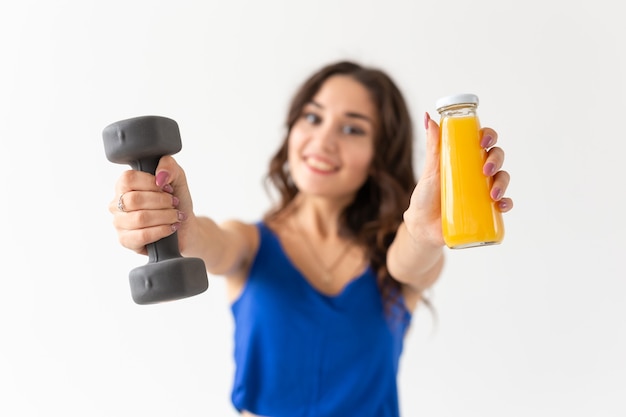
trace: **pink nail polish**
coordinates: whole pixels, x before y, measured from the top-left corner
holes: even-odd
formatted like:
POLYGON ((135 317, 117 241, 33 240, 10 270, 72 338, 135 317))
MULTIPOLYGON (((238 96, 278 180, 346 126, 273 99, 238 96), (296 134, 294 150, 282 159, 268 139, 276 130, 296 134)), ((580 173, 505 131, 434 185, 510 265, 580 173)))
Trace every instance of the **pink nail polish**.
POLYGON ((165 184, 162 188, 162 190, 168 193, 173 193, 173 187, 169 184, 165 184))
POLYGON ((184 213, 180 211, 178 213, 178 219, 179 221, 183 221, 187 219, 187 215, 184 213))
POLYGON ((158 187, 162 187, 166 184, 168 179, 169 179, 169 173, 166 171, 160 171, 160 172, 156 174, 156 179, 155 177, 156 184, 158 187))
POLYGON ((428 112, 425 112, 424 117, 424 121, 425 129, 428 130, 429 126, 430 116, 428 112))
POLYGON ((492 146, 493 144, 493 137, 490 135, 486 135, 482 137, 481 142, 481 147, 486 149, 492 146))
POLYGON ((179 200, 176 196, 172 196, 172 205, 175 207, 177 207, 180 201, 179 200))
POLYGON ((483 173, 488 176, 493 176, 495 172, 495 164, 490 162, 486 164, 483 169, 483 173))

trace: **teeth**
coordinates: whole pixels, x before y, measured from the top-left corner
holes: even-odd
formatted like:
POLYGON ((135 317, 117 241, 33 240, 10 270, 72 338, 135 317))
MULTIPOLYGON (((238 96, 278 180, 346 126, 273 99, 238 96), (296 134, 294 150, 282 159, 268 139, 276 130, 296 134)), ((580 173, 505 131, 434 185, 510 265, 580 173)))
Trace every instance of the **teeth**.
POLYGON ((316 159, 309 158, 307 161, 308 165, 312 167, 319 170, 330 171, 334 169, 334 166, 332 165, 316 159))

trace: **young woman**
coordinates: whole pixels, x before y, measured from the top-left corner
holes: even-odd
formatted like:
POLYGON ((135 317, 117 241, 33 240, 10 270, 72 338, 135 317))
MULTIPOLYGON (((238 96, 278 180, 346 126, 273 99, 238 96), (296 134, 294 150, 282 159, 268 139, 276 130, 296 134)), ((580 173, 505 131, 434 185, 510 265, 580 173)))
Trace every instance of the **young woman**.
MULTIPOLYGON (((414 175, 412 122, 403 96, 390 77, 382 71, 346 61, 326 65, 310 77, 295 94, 286 119, 287 136, 269 164, 268 180, 277 188, 281 201, 253 225, 233 220, 219 224, 195 213, 184 171, 170 155, 161 159, 155 175, 129 170, 120 176, 110 208, 121 245, 145 255, 145 245, 177 231, 182 255, 203 258, 209 273, 225 277, 235 325, 235 373, 232 392, 233 406, 245 416, 295 417, 300 416, 399 416, 396 376, 405 333, 422 295, 439 277, 444 262, 440 212, 438 125, 426 114, 424 120, 427 137, 425 165, 419 183, 414 175)), ((512 209, 512 199, 502 197, 510 180, 507 172, 501 170, 505 153, 495 145, 497 137, 495 130, 483 128, 480 145, 489 150, 483 173, 494 178, 491 195, 502 212, 512 209)))

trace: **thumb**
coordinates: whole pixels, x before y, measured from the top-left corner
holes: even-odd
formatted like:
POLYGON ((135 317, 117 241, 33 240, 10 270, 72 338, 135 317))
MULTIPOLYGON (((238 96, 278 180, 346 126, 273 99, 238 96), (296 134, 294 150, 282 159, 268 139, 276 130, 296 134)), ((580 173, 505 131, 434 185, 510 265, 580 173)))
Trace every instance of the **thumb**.
POLYGON ((431 119, 429 114, 426 111, 424 118, 424 123, 427 137, 426 144, 426 151, 424 164, 423 177, 427 177, 435 175, 439 173, 440 159, 440 144, 439 135, 440 129, 437 123, 431 119))
POLYGON ((169 193, 175 196, 179 199, 179 204, 177 208, 189 216, 193 214, 193 204, 187 181, 185 172, 172 156, 166 155, 161 158, 157 166, 155 178, 156 184, 162 191, 169 193))
POLYGON ((157 186, 165 191, 171 192, 171 188, 180 185, 186 184, 186 180, 184 172, 173 157, 169 155, 164 155, 160 160, 155 171, 155 180, 157 186))

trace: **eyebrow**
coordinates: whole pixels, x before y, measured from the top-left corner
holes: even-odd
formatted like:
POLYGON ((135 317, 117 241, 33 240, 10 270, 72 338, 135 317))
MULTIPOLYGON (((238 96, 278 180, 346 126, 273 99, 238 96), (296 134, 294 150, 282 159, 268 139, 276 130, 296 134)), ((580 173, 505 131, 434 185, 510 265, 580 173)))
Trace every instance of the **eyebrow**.
MULTIPOLYGON (((352 112, 348 112, 344 114, 348 117, 360 119, 367 121, 373 125, 373 121, 370 117, 360 113, 352 112)), ((323 110, 324 108, 325 107, 318 103, 313 100, 312 100, 307 103, 323 110)))

